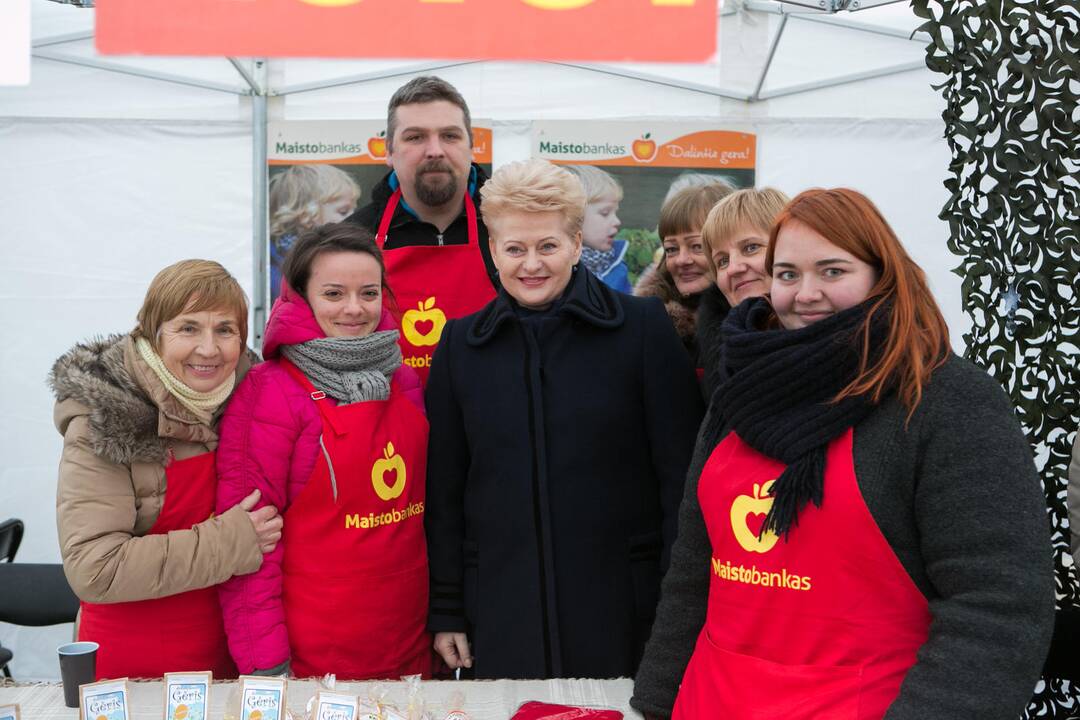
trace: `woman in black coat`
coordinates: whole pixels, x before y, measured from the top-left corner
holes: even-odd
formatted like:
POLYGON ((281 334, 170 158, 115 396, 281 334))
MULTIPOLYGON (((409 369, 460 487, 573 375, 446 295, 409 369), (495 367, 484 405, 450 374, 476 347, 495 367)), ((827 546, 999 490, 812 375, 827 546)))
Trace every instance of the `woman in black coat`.
POLYGON ((691 364, 659 300, 635 298, 612 291, 579 264, 585 196, 576 178, 546 161, 532 160, 503 166, 483 188, 483 213, 502 287, 497 298, 475 314, 446 324, 426 390, 431 427, 425 519, 431 576, 430 629, 436 634, 435 647, 452 668, 467 667, 479 678, 615 677, 633 675, 650 631, 662 577, 674 536, 684 477, 703 409, 691 364))

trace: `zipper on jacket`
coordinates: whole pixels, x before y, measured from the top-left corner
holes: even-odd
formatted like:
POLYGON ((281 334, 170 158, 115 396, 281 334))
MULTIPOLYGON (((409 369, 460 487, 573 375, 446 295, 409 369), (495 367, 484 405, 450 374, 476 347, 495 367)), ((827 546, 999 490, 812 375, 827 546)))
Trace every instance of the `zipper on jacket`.
MULTIPOLYGON (((541 400, 535 396, 541 390, 533 386, 530 368, 533 350, 528 337, 522 337, 525 353, 525 377, 528 402, 530 444, 532 448, 532 486, 533 516, 537 547, 543 646, 546 674, 549 678, 553 673, 553 657, 551 645, 551 631, 548 601, 548 581, 546 569, 545 543, 540 493, 539 466, 537 454, 536 402, 541 400)), ((531 331, 519 322, 519 328, 523 335, 527 336, 531 331)))
POLYGON ((332 488, 334 502, 336 503, 338 492, 335 471, 329 454, 323 440, 323 436, 320 435, 319 440, 319 444, 327 464, 332 488))
POLYGON ((439 233, 438 235, 437 233, 437 243, 440 247, 444 245, 444 237, 443 233, 439 233))

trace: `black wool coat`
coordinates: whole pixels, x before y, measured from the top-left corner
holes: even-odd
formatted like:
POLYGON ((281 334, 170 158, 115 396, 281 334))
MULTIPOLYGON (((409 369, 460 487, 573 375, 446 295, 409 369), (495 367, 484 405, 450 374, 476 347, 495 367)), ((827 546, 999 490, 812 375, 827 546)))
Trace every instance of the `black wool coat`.
POLYGON ((659 299, 631 297, 611 290, 581 266, 554 310, 525 318, 505 291, 476 314, 448 323, 435 355, 426 395, 430 434, 425 518, 431 578, 430 630, 468 633, 477 678, 619 677, 633 675, 650 631, 662 577, 674 537, 683 483, 703 408, 693 368, 659 299))

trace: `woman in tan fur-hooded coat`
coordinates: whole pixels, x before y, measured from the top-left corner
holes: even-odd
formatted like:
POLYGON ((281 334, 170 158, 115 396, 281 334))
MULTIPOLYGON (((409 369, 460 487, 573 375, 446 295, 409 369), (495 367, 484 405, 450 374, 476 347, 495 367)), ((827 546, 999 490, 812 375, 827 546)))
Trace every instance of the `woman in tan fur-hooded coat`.
POLYGON ((215 585, 235 575, 256 571, 280 535, 281 522, 273 508, 256 509, 259 499, 255 496, 219 515, 213 515, 217 420, 235 384, 251 364, 245 350, 247 303, 239 284, 218 263, 190 259, 164 269, 151 283, 134 331, 77 344, 54 364, 49 380, 57 398, 53 420, 64 438, 57 493, 57 523, 65 575, 82 602, 78 639, 98 642, 97 673, 99 677, 157 677, 168 671, 212 669, 219 676, 235 673, 225 648, 215 585))

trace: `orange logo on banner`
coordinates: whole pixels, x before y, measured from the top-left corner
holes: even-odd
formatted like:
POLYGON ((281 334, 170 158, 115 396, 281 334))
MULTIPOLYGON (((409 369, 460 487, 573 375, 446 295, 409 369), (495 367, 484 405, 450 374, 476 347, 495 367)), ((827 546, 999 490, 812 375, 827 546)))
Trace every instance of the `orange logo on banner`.
POLYGON ((103 0, 96 6, 96 48, 104 54, 203 55, 259 57, 418 57, 475 59, 700 62, 716 52, 717 10, 716 0, 185 0, 103 0))
POLYGON ((647 133, 640 139, 634 140, 632 144, 632 154, 634 159, 641 162, 649 162, 656 156, 656 142, 650 139, 651 135, 647 133))
POLYGON ((386 154, 386 146, 385 131, 381 131, 377 137, 371 138, 367 141, 367 145, 369 153, 373 158, 385 158, 386 154))

